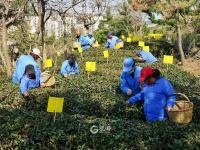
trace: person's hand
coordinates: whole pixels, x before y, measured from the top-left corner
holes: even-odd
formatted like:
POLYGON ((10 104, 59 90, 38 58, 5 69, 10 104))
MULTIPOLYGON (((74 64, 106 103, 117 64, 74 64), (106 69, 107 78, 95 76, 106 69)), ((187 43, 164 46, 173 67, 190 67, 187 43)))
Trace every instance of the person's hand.
POLYGON ((132 95, 132 90, 130 89, 128 89, 127 94, 128 96, 132 95))
POLYGON ((64 77, 67 78, 69 76, 66 74, 64 74, 64 77))
POLYGON ((126 108, 127 107, 130 107, 131 106, 128 102, 127 100, 125 103, 126 108))
POLYGON ((23 95, 25 96, 23 97, 29 97, 29 93, 27 92, 26 91, 23 95))
POLYGON ((40 86, 41 88, 45 87, 45 84, 43 83, 42 82, 40 86))
POLYGON ((173 109, 170 107, 166 107, 167 112, 168 111, 171 111, 173 109))

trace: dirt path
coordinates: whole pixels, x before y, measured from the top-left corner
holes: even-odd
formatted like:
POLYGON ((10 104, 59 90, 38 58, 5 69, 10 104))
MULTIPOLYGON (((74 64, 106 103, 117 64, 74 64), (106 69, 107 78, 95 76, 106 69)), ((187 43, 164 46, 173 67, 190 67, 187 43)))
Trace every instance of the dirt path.
POLYGON ((200 60, 195 60, 192 58, 188 58, 186 61, 185 65, 180 67, 182 68, 182 69, 195 75, 196 76, 200 77, 200 60))

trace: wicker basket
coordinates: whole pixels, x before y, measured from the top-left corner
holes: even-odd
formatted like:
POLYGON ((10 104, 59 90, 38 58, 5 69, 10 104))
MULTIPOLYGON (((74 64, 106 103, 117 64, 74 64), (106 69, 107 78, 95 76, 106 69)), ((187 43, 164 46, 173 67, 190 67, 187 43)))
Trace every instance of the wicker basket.
POLYGON ((44 72, 42 73, 43 83, 43 87, 50 87, 54 85, 55 83, 55 77, 46 72, 44 72))
POLYGON ((176 101, 176 102, 172 109, 167 112, 169 117, 169 120, 173 122, 178 123, 185 124, 191 122, 192 118, 193 110, 193 104, 186 95, 185 95, 181 93, 176 93, 176 95, 180 95, 186 99, 187 100, 182 100, 176 101))

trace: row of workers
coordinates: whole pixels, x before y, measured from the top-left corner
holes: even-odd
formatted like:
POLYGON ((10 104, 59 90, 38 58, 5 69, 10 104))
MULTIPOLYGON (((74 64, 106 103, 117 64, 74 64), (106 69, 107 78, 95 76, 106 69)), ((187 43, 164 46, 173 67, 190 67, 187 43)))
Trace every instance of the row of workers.
MULTIPOLYGON (((95 44, 95 39, 92 33, 91 33, 84 35, 80 34, 80 33, 78 30, 76 34, 77 36, 76 35, 77 39, 77 42, 81 43, 81 46, 84 51, 89 48, 92 47, 93 47, 94 42, 95 44)), ((155 56, 152 55, 152 53, 145 51, 139 50, 137 53, 137 54, 141 59, 138 61, 142 62, 142 61, 148 64, 154 63, 158 61, 155 57, 155 56)), ((123 45, 123 41, 116 36, 114 36, 112 32, 109 32, 107 35, 107 41, 105 47, 108 48, 113 49, 115 48, 117 44, 121 43, 121 45, 123 45)))
MULTIPOLYGON (((84 51, 91 47, 94 47, 94 44, 96 40, 95 39, 93 33, 86 34, 84 35, 79 32, 81 31, 77 31, 76 34, 77 42, 79 42, 80 43, 83 50, 84 51)), ((116 36, 114 36, 112 32, 109 32, 107 35, 107 41, 105 47, 108 48, 114 49, 116 46, 116 44, 121 43, 122 43, 123 46, 123 41, 116 36)))
MULTIPOLYGON (((145 67, 144 68, 140 67, 135 64, 135 60, 132 58, 127 58, 124 62, 123 71, 121 77, 121 89, 123 93, 133 97, 128 100, 127 105, 132 105, 139 101, 144 100, 144 110, 146 118, 149 122, 160 120, 166 120, 167 116, 166 109, 169 109, 173 107, 176 97, 173 95, 175 92, 170 82, 160 75, 160 72, 151 68, 145 67)), ((17 61, 16 65, 16 69, 13 75, 12 81, 17 84, 20 85, 20 89, 21 93, 25 96, 29 96, 28 90, 34 88, 42 87, 44 83, 39 66, 37 63, 37 59, 41 58, 39 49, 34 48, 30 54, 31 55, 22 55, 17 61)), ((69 58, 62 63, 61 70, 60 72, 62 76, 67 77, 71 75, 76 75, 80 72, 74 55, 70 55, 69 58)))
POLYGON ((124 61, 123 72, 121 76, 121 89, 123 93, 129 96, 131 96, 129 100, 125 103, 129 106, 134 104, 140 101, 144 101, 144 113, 147 121, 149 122, 158 121, 162 121, 168 119, 167 113, 167 109, 169 111, 174 105, 176 98, 174 89, 172 85, 168 80, 161 76, 161 74, 159 70, 150 68, 151 67, 145 67, 143 68, 135 64, 135 60, 132 58, 126 58, 124 61))

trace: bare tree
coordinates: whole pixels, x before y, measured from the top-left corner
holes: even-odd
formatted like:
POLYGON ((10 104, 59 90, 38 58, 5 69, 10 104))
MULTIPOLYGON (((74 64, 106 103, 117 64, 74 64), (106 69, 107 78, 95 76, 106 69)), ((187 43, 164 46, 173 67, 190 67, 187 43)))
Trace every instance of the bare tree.
POLYGON ((6 72, 8 77, 11 77, 12 71, 12 65, 11 58, 9 54, 9 49, 7 44, 8 38, 8 29, 13 25, 20 22, 24 16, 25 14, 25 8, 27 4, 28 0, 2 0, 0 3, 0 18, 2 26, 2 49, 0 49, 0 56, 4 65, 5 69, 6 67, 6 72))
POLYGON ((64 43, 66 46, 67 40, 67 22, 66 17, 70 15, 70 13, 68 13, 72 8, 81 3, 85 1, 86 0, 73 0, 69 1, 63 0, 65 1, 61 0, 51 0, 51 5, 54 11, 56 11, 59 15, 60 16, 63 23, 64 29, 64 43))
POLYGON ((31 3, 33 10, 35 14, 35 15, 39 17, 39 26, 38 35, 40 35, 40 38, 39 39, 41 43, 42 48, 43 62, 44 63, 47 58, 47 53, 45 47, 45 43, 44 39, 45 33, 45 25, 49 18, 51 17, 52 13, 52 9, 49 4, 50 1, 48 0, 35 0, 37 1, 32 1, 31 3))
POLYGON ((106 9, 108 5, 106 4, 108 4, 108 0, 85 0, 85 1, 81 3, 75 7, 73 7, 74 13, 75 11, 75 16, 84 23, 84 27, 87 29, 89 29, 89 27, 97 22, 102 15, 103 13, 106 9))

